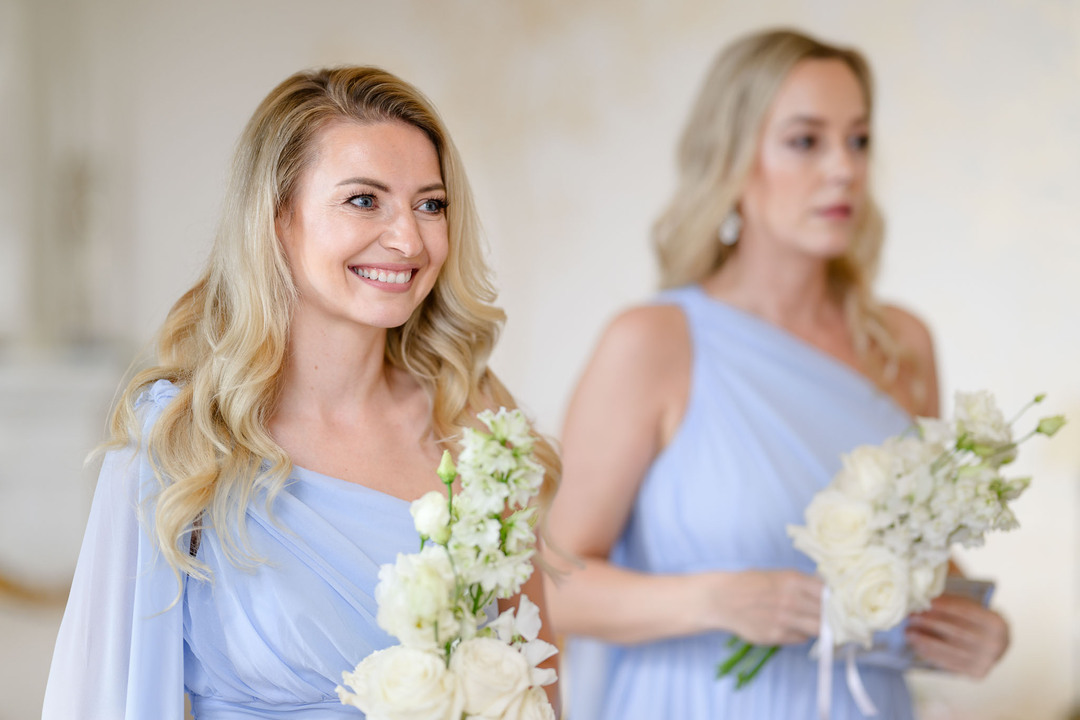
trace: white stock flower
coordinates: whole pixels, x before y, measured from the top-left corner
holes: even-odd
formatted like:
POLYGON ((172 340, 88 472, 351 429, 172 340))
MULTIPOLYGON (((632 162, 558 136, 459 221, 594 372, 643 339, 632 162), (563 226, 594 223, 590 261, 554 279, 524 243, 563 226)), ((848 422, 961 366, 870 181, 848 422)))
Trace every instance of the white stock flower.
POLYGON ((520 410, 509 411, 501 407, 498 413, 494 413, 490 410, 485 410, 478 414, 478 418, 486 425, 498 442, 509 442, 518 452, 527 453, 531 451, 535 440, 528 420, 520 410))
POLYGON ((462 478, 463 485, 469 481, 470 476, 492 475, 503 476, 512 471, 517 465, 517 459, 512 449, 508 448, 491 436, 467 427, 463 433, 462 450, 457 462, 457 469, 462 478))
POLYGON ((439 648, 461 629, 454 605, 456 579, 446 549, 440 546, 426 546, 420 553, 411 555, 399 554, 394 565, 385 564, 379 570, 379 581, 375 590, 375 597, 378 604, 377 622, 380 627, 397 638, 403 645, 428 650, 439 648))
POLYGON ((337 692, 342 703, 355 706, 365 713, 370 720, 460 720, 465 704, 465 696, 459 678, 448 670, 441 655, 398 645, 374 653, 363 660, 352 673, 343 672, 343 683, 355 692, 338 685, 337 692))
POLYGON ((539 687, 533 686, 521 695, 517 703, 511 706, 502 716, 501 720, 555 720, 555 714, 545 692, 539 687))
POLYGON ((503 529, 506 537, 504 544, 507 554, 518 554, 532 550, 535 546, 536 537, 531 524, 536 512, 535 506, 514 513, 503 521, 503 529))
POLYGON ((540 464, 529 458, 520 458, 517 466, 510 474, 507 479, 508 491, 508 504, 513 509, 525 507, 540 491, 544 478, 544 469, 540 464))
POLYGON ((871 505, 863 500, 851 497, 835 489, 827 488, 816 494, 805 511, 805 527, 788 527, 788 534, 792 537, 794 546, 815 560, 828 575, 830 569, 840 569, 863 551, 870 539, 870 523, 873 513, 871 505))
POLYGON ((889 629, 900 622, 906 614, 908 594, 908 564, 881 546, 870 546, 847 571, 839 585, 832 587, 826 611, 830 623, 836 631, 836 643, 857 642, 866 647, 870 647, 873 631, 889 629))
POLYGON ((525 657, 514 648, 497 639, 485 637, 477 637, 461 643, 454 651, 450 661, 450 670, 460 679, 465 697, 465 713, 493 718, 501 718, 529 687, 530 667, 525 657))
POLYGON ((1012 439, 1011 428, 1007 424, 992 394, 985 390, 973 392, 957 392, 955 400, 957 423, 962 432, 966 432, 975 442, 990 445, 1008 444, 1012 439))
POLYGON ((956 440, 956 435, 954 423, 938 418, 918 417, 916 421, 923 441, 941 450, 954 447, 956 440))
POLYGON ((445 544, 450 536, 450 514, 447 496, 437 491, 430 491, 410 504, 410 512, 414 520, 414 525, 417 531, 421 536, 430 538, 436 543, 445 544))
POLYGON ((872 502, 881 497, 888 489, 892 479, 895 459, 892 453, 880 446, 860 446, 842 458, 843 467, 834 480, 834 487, 851 497, 872 502))

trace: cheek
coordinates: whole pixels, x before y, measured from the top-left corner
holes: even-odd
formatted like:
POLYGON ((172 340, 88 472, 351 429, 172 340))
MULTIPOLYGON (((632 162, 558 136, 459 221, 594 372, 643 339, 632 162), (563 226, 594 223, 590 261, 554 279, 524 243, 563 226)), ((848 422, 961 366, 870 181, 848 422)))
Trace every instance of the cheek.
POLYGON ((779 150, 761 152, 755 173, 744 196, 744 202, 749 212, 755 212, 768 218, 772 223, 783 222, 788 218, 798 215, 804 198, 813 190, 813 176, 805 162, 779 150))
POLYGON ((449 253, 448 231, 444 223, 442 227, 432 232, 425 241, 425 245, 429 260, 434 269, 439 270, 445 262, 449 253))

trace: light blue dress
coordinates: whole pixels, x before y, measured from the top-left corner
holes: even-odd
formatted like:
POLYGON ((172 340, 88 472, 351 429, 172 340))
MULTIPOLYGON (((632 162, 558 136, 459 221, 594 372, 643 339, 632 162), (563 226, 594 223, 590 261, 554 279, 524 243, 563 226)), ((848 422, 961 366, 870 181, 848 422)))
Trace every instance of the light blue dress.
MULTIPOLYGON (((43 710, 43 720, 181 720, 186 691, 197 720, 276 718, 287 720, 341 720, 364 717, 357 709, 340 705, 335 692, 343 671, 352 669, 366 655, 397 642, 376 625, 374 591, 380 564, 393 562, 398 552, 416 552, 419 542, 406 501, 354 484, 296 468, 268 514, 263 503, 255 502, 246 514, 253 551, 267 561, 249 571, 235 567, 224 557, 220 537, 209 527, 202 534, 198 556, 213 572, 213 583, 185 578, 179 602, 173 604, 178 582, 139 522, 137 506, 156 486, 145 452, 111 451, 104 461, 66 611, 58 637, 43 710)), ((158 380, 136 403, 146 433, 178 390, 170 383, 158 380)))
MULTIPOLYGON (((802 525, 804 508, 840 468, 842 454, 861 444, 876 444, 910 426, 907 414, 863 376, 782 329, 710 297, 697 285, 662 293, 657 302, 678 304, 687 318, 692 347, 691 390, 682 424, 646 474, 626 526, 611 554, 614 564, 642 572, 667 574, 793 568, 813 575, 814 562, 793 548, 785 529, 788 524, 802 525)), ((731 678, 716 680, 716 665, 729 655, 727 633, 713 633, 628 646, 607 645, 587 638, 572 638, 566 654, 570 720, 720 720, 816 719, 816 662, 808 658, 810 644, 782 647, 749 686, 737 691, 731 678)), ((914 717, 903 675, 897 670, 860 666, 863 681, 883 720, 914 717)), ((834 671, 833 719, 860 718, 838 664, 834 671)), ((903 634, 898 630, 877 639, 885 647, 900 650, 903 634)))

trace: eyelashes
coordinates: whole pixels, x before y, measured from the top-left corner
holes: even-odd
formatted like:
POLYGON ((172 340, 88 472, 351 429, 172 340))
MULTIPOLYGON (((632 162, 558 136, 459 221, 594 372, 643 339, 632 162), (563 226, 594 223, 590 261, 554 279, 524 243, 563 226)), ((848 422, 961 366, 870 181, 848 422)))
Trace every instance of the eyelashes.
MULTIPOLYGON (((433 215, 443 214, 450 203, 443 197, 433 197, 421 200, 415 208, 423 212, 433 215)), ((372 210, 378 208, 378 201, 376 195, 372 193, 358 193, 347 198, 346 203, 363 210, 372 210)))
MULTIPOLYGON (((816 136, 807 134, 805 135, 799 135, 788 139, 785 144, 799 152, 809 152, 820 148, 822 141, 816 136)), ((849 137, 845 140, 845 144, 851 149, 860 152, 864 152, 870 148, 870 135, 866 133, 861 133, 849 137)))

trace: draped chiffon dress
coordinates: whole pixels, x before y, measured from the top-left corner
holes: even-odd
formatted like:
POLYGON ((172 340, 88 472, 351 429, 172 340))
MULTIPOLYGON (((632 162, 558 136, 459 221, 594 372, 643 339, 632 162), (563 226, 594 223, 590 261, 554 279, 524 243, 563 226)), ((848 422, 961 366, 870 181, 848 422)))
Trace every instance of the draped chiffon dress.
MULTIPOLYGON (((793 548, 785 526, 803 524, 803 512, 814 494, 828 483, 841 466, 841 455, 862 444, 877 444, 911 425, 906 412, 861 374, 778 327, 713 298, 696 285, 665 292, 655 302, 680 306, 687 320, 692 347, 691 384, 687 408, 676 434, 647 471, 626 525, 611 554, 613 564, 644 573, 675 574, 723 571, 794 569, 813 575, 814 562, 793 548)), ((766 720, 816 718, 817 663, 809 658, 810 644, 782 647, 748 687, 735 691, 732 678, 716 679, 716 665, 730 654, 728 633, 716 632, 634 645, 613 645, 582 637, 570 639, 565 659, 570 720, 654 720, 658 718, 766 720)), ((900 670, 860 664, 861 677, 882 718, 911 719, 911 700, 900 670)), ((861 718, 838 665, 833 674, 832 719, 861 718)), ((902 629, 875 638, 878 659, 893 652, 902 667, 902 629)))
MULTIPOLYGON (((365 655, 397 642, 377 626, 374 590, 380 565, 419 548, 407 501, 355 484, 295 467, 269 513, 258 498, 246 511, 252 551, 265 561, 250 568, 235 567, 225 556, 220 537, 210 527, 202 531, 197 557, 213 571, 213 582, 177 577, 159 555, 139 518, 157 485, 145 453, 126 450, 111 452, 104 459, 68 604, 58 636, 44 703, 43 720, 182 720, 185 691, 197 720, 249 720, 255 718, 298 720, 340 720, 364 717, 357 709, 340 705, 334 689, 365 655)), ((157 381, 137 402, 145 436, 178 389, 168 381, 157 381)))

